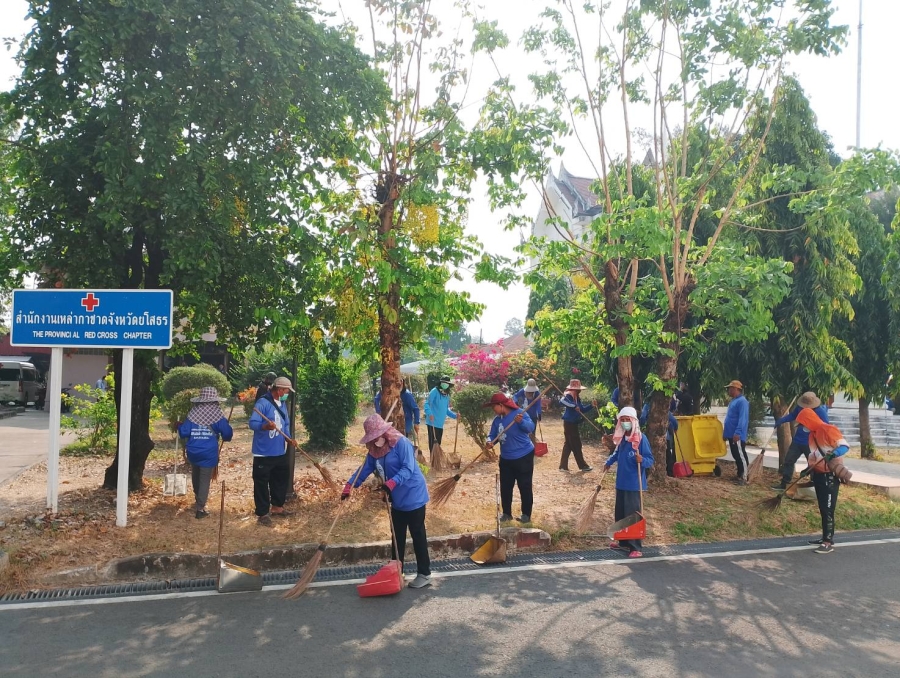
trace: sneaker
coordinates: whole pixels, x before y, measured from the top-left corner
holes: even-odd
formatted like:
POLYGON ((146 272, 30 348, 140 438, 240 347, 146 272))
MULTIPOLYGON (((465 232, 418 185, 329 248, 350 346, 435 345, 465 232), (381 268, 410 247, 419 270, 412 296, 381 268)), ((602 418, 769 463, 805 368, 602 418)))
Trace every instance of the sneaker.
POLYGON ((521 516, 516 519, 519 523, 523 523, 523 524, 532 522, 531 521, 531 519, 530 515, 528 515, 522 514, 521 516))
POLYGON ((514 520, 512 516, 504 513, 500 515, 500 522, 511 522, 514 520))
POLYGON ((820 545, 824 543, 824 540, 820 538, 821 539, 814 540, 810 540, 809 539, 808 544, 813 545, 820 545))
POLYGON ((578 470, 580 470, 580 472, 585 473, 591 472, 593 469, 593 467, 589 466, 587 466, 578 470))
POLYGON ((777 492, 784 492, 786 489, 786 485, 783 483, 778 483, 774 485, 772 485, 770 489, 777 492))
POLYGON ((739 486, 745 486, 748 484, 747 480, 746 480, 742 478, 738 478, 734 480, 734 483, 739 486))
POLYGON ((621 550, 625 548, 617 541, 611 541, 609 544, 609 548, 619 550, 621 550))
POLYGON ((258 516, 257 523, 258 525, 266 527, 273 527, 273 521, 269 515, 258 516))
POLYGON ((199 519, 200 519, 208 517, 210 515, 209 512, 203 509, 196 510, 194 518, 199 519))
POLYGON ((633 550, 628 554, 628 558, 641 558, 642 556, 642 552, 638 550, 633 550))
POLYGON ((413 581, 408 582, 408 587, 411 588, 417 589, 425 587, 430 586, 432 582, 432 579, 430 575, 426 575, 418 574, 413 581))
POLYGON ((273 510, 269 515, 273 517, 279 517, 277 518, 287 517, 292 515, 292 512, 287 510, 283 510, 279 512, 275 512, 273 510))
POLYGON ((558 469, 560 473, 568 473, 570 469, 561 467, 558 469))
POLYGON ((834 548, 834 544, 827 542, 823 542, 816 550, 815 548, 815 553, 820 554, 825 554, 833 552, 834 548))

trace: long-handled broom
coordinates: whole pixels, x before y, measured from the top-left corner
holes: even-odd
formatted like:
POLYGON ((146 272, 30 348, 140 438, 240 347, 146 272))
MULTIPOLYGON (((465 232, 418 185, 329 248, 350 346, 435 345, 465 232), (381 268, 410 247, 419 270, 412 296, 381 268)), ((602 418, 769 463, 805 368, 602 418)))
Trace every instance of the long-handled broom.
MULTIPOLYGON (((760 453, 749 466, 747 476, 748 483, 751 483, 758 479, 764 466, 764 456, 766 451, 766 447, 779 426, 776 424, 770 432, 762 446, 760 453)), ((797 398, 795 397, 788 406, 787 410, 789 412, 797 398)))
POLYGON ((582 534, 587 530, 592 522, 596 503, 601 487, 603 479, 608 472, 609 467, 605 467, 594 490, 588 498, 582 505, 577 515, 575 525, 575 533, 582 534))
MULTIPOLYGON (((276 431, 282 435, 288 443, 292 445, 312 463, 319 472, 327 484, 333 489, 338 489, 338 487, 329 471, 308 454, 297 442, 296 440, 288 436, 276 425, 276 431)), ((274 422, 263 414, 254 406, 254 411, 263 419, 267 422, 274 424, 274 422)))
MULTIPOLYGON (((295 585, 283 595, 283 598, 288 600, 300 597, 307 589, 314 579, 319 568, 332 533, 349 500, 349 495, 347 500, 340 501, 338 509, 333 521, 322 542, 320 542, 315 552, 306 565, 301 575, 295 585)), ((354 485, 362 470, 363 465, 361 465, 350 483, 350 492, 352 493, 354 485)))
MULTIPOLYGON (((431 493, 431 503, 433 507, 439 507, 446 503, 452 495, 462 475, 468 471, 486 452, 486 445, 481 453, 461 470, 456 474, 441 481, 432 486, 431 493)), ((514 418, 490 443, 493 446, 501 439, 504 433, 516 423, 514 418)), ((550 387, 548 387, 522 411, 526 411, 543 396, 550 387)))
POLYGON ((794 486, 807 477, 811 473, 811 469, 807 468, 802 472, 798 478, 789 484, 783 492, 780 492, 771 498, 759 501, 756 505, 761 510, 773 512, 779 508, 784 498, 794 486))

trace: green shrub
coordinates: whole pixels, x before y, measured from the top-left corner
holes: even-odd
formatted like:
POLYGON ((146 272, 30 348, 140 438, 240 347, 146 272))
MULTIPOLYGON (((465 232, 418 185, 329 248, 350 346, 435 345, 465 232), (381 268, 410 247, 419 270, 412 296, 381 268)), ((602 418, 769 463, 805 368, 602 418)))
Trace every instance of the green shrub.
POLYGON ((176 367, 169 371, 162 380, 161 391, 163 398, 168 401, 180 392, 189 389, 199 389, 203 387, 215 387, 220 396, 225 397, 229 396, 231 392, 231 386, 227 378, 212 366, 202 364, 190 367, 176 367))
POLYGON ((273 372, 277 375, 291 378, 292 372, 292 359, 287 348, 279 344, 267 344, 259 349, 255 348, 248 349, 243 355, 241 361, 233 361, 228 377, 233 387, 234 392, 244 391, 249 386, 256 388, 268 372, 273 372))
POLYGON ((358 400, 358 372, 346 361, 339 358, 335 360, 322 359, 317 364, 304 369, 298 380, 297 391, 298 407, 301 419, 309 435, 308 446, 312 449, 330 451, 345 448, 347 429, 356 416, 358 400))
POLYGON ((75 430, 79 440, 68 447, 66 452, 71 455, 96 454, 113 454, 116 448, 117 416, 112 379, 111 375, 106 377, 109 390, 97 389, 88 384, 81 384, 74 386, 74 390, 85 398, 67 397, 71 415, 61 417, 61 428, 75 430))
POLYGON ((199 389, 186 389, 177 393, 166 402, 166 412, 168 424, 170 429, 174 430, 176 422, 184 422, 192 406, 190 399, 199 395, 199 389))
POLYGON ((482 449, 487 440, 490 423, 496 415, 491 408, 482 407, 484 403, 488 402, 497 389, 492 386, 484 384, 471 383, 462 388, 457 392, 453 394, 453 408, 457 413, 465 431, 482 449))

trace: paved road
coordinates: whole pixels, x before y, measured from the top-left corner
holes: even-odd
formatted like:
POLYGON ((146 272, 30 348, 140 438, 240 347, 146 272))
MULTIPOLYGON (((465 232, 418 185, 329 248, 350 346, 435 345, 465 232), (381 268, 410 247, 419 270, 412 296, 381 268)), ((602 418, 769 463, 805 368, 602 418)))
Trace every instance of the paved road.
POLYGON ((567 676, 760 677, 900 676, 900 544, 839 547, 833 555, 818 556, 807 550, 661 562, 639 562, 531 572, 488 573, 440 579, 432 590, 406 591, 394 598, 360 599, 352 586, 313 589, 299 601, 287 602, 272 592, 26 610, 0 610, 0 673, 8 677, 29 676, 241 676, 330 676, 381 678, 480 676, 551 678, 567 676))
POLYGON ((47 459, 49 415, 48 411, 38 411, 27 408, 24 413, 0 420, 0 486, 34 464, 47 459))

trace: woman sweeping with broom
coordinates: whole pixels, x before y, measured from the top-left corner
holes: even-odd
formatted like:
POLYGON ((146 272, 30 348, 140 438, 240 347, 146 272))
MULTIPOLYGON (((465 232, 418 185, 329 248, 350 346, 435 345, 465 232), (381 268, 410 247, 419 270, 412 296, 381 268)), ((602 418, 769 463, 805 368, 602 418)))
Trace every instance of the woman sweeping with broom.
MULTIPOLYGON (((497 392, 482 407, 491 407, 496 415, 492 423, 489 436, 490 441, 498 440, 500 447, 499 474, 500 478, 500 493, 502 509, 501 522, 508 522, 513 520, 511 513, 514 486, 518 484, 521 501, 522 514, 517 520, 521 523, 530 523, 533 504, 534 443, 530 440, 536 426, 528 413, 520 409, 517 404, 501 392, 497 392)), ((493 446, 493 442, 489 442, 484 446, 490 450, 493 446)))
POLYGON ((430 561, 425 523, 426 507, 429 500, 427 485, 416 461, 412 443, 380 416, 376 414, 368 417, 364 423, 364 435, 359 444, 366 445, 368 453, 362 467, 350 475, 351 481, 347 481, 341 496, 342 502, 349 497, 353 488, 358 487, 374 472, 386 479, 382 488, 391 501, 391 517, 397 542, 398 558, 402 563, 404 559, 407 529, 411 535, 417 564, 417 576, 408 585, 412 588, 421 588, 431 585, 430 561))
MULTIPOLYGON (((646 437, 641 433, 635 408, 625 406, 619 412, 613 437, 615 449, 605 463, 607 471, 615 462, 619 464, 616 479, 615 521, 619 521, 628 516, 641 511, 641 492, 647 490, 646 471, 655 464, 651 449, 646 437)), ((641 540, 622 540, 609 543, 611 548, 628 550, 630 558, 642 558, 641 540)))

